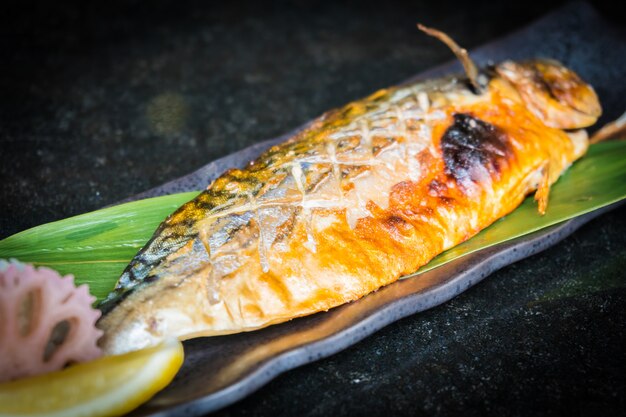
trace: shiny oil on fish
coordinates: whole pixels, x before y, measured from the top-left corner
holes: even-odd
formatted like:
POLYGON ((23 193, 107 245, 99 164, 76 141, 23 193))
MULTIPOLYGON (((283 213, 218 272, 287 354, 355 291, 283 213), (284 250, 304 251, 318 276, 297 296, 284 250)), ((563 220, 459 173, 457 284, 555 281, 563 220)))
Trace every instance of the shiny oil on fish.
POLYGON ((169 216, 123 272, 115 289, 101 306, 105 314, 98 324, 105 334, 100 343, 108 353, 119 353, 151 345, 167 337, 187 338, 249 331, 328 309, 359 298, 416 271, 438 254, 466 240, 517 207, 529 193, 535 192, 540 216, 547 208, 549 189, 567 167, 586 152, 588 141, 584 128, 593 124, 602 112, 594 90, 561 64, 552 60, 508 61, 479 70, 464 51, 443 33, 425 27, 421 29, 447 43, 463 63, 466 74, 393 87, 324 114, 291 139, 268 150, 244 169, 228 170, 197 197, 169 216))

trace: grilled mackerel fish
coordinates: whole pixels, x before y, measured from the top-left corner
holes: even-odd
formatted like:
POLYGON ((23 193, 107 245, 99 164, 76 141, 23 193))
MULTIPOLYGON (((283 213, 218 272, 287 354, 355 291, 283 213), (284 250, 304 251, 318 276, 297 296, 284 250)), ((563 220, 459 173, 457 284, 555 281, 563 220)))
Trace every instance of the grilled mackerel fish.
POLYGON ((589 143, 584 128, 593 124, 602 112, 595 92, 574 73, 553 60, 535 60, 519 63, 508 61, 479 71, 464 51, 443 33, 424 27, 420 28, 448 44, 463 63, 466 74, 393 87, 324 114, 291 139, 268 150, 244 169, 228 170, 197 197, 169 216, 126 268, 113 291, 101 306, 105 314, 98 324, 105 333, 100 345, 109 353, 119 353, 152 345, 167 337, 188 338, 248 331, 328 309, 359 298, 416 271, 439 253, 466 240, 517 207, 529 193, 535 192, 540 216, 546 209, 550 186, 571 163, 584 154, 589 143))

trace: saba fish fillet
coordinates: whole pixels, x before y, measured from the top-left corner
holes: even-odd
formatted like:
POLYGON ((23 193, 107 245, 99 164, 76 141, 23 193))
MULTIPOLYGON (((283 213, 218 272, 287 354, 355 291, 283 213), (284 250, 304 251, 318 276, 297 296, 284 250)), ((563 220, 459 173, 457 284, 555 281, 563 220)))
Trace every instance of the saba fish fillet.
POLYGON ((101 306, 105 314, 98 325, 106 333, 99 343, 109 353, 121 353, 157 343, 167 337, 188 338, 248 331, 329 309, 360 298, 415 271, 443 251, 465 241, 517 207, 529 193, 535 192, 540 214, 546 211, 549 187, 570 164, 585 153, 589 142, 584 128, 595 122, 602 111, 594 90, 570 70, 552 60, 507 61, 479 71, 466 60, 466 76, 447 77, 389 88, 325 114, 289 140, 268 150, 244 169, 231 169, 213 182, 204 192, 169 216, 126 268, 113 291, 101 306))

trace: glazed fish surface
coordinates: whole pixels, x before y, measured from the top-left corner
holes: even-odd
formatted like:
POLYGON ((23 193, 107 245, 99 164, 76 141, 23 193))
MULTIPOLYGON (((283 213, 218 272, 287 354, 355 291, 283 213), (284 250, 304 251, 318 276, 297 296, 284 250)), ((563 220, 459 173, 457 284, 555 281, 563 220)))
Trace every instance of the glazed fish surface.
POLYGON ((540 214, 546 211, 550 184, 587 149, 588 141, 584 128, 594 123, 602 112, 595 92, 573 72, 552 60, 507 61, 479 71, 464 51, 442 32, 421 28, 448 44, 464 64, 466 75, 425 81, 389 88, 325 114, 283 144, 271 148, 244 169, 230 170, 214 181, 205 191, 167 218, 124 271, 116 287, 101 306, 105 314, 98 324, 105 333, 100 345, 109 353, 119 353, 148 346, 168 337, 188 338, 248 331, 328 309, 359 298, 416 271, 441 252, 463 242, 514 209, 534 190, 540 214))

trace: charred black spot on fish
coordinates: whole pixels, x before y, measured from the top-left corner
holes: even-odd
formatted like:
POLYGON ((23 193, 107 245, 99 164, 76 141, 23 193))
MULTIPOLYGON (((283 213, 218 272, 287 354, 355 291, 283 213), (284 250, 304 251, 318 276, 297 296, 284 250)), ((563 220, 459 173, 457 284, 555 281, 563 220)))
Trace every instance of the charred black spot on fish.
POLYGON ((502 130, 495 126, 468 114, 459 113, 454 115, 454 122, 446 131, 441 139, 441 145, 445 166, 445 173, 454 178, 461 186, 469 181, 478 182, 485 180, 486 176, 497 177, 506 161, 506 157, 510 154, 507 136, 502 130))
POLYGON ((411 227, 410 223, 409 223, 403 218, 397 215, 393 214, 387 217, 387 218, 383 220, 383 224, 387 231, 398 237, 406 233, 411 227))
POLYGON ((455 201, 455 199, 449 196, 449 189, 447 183, 436 180, 432 180, 428 185, 428 193, 429 195, 438 199, 440 204, 446 207, 452 207, 455 201))
POLYGON ((385 221, 388 225, 394 228, 402 227, 403 226, 407 223, 402 217, 395 215, 390 215, 385 221))
POLYGON ((428 190, 430 195, 433 196, 439 196, 446 192, 447 190, 447 186, 446 184, 436 180, 432 180, 428 185, 428 190))
POLYGON ((439 199, 440 204, 446 207, 450 208, 454 206, 455 200, 454 198, 445 196, 440 196, 439 199))

